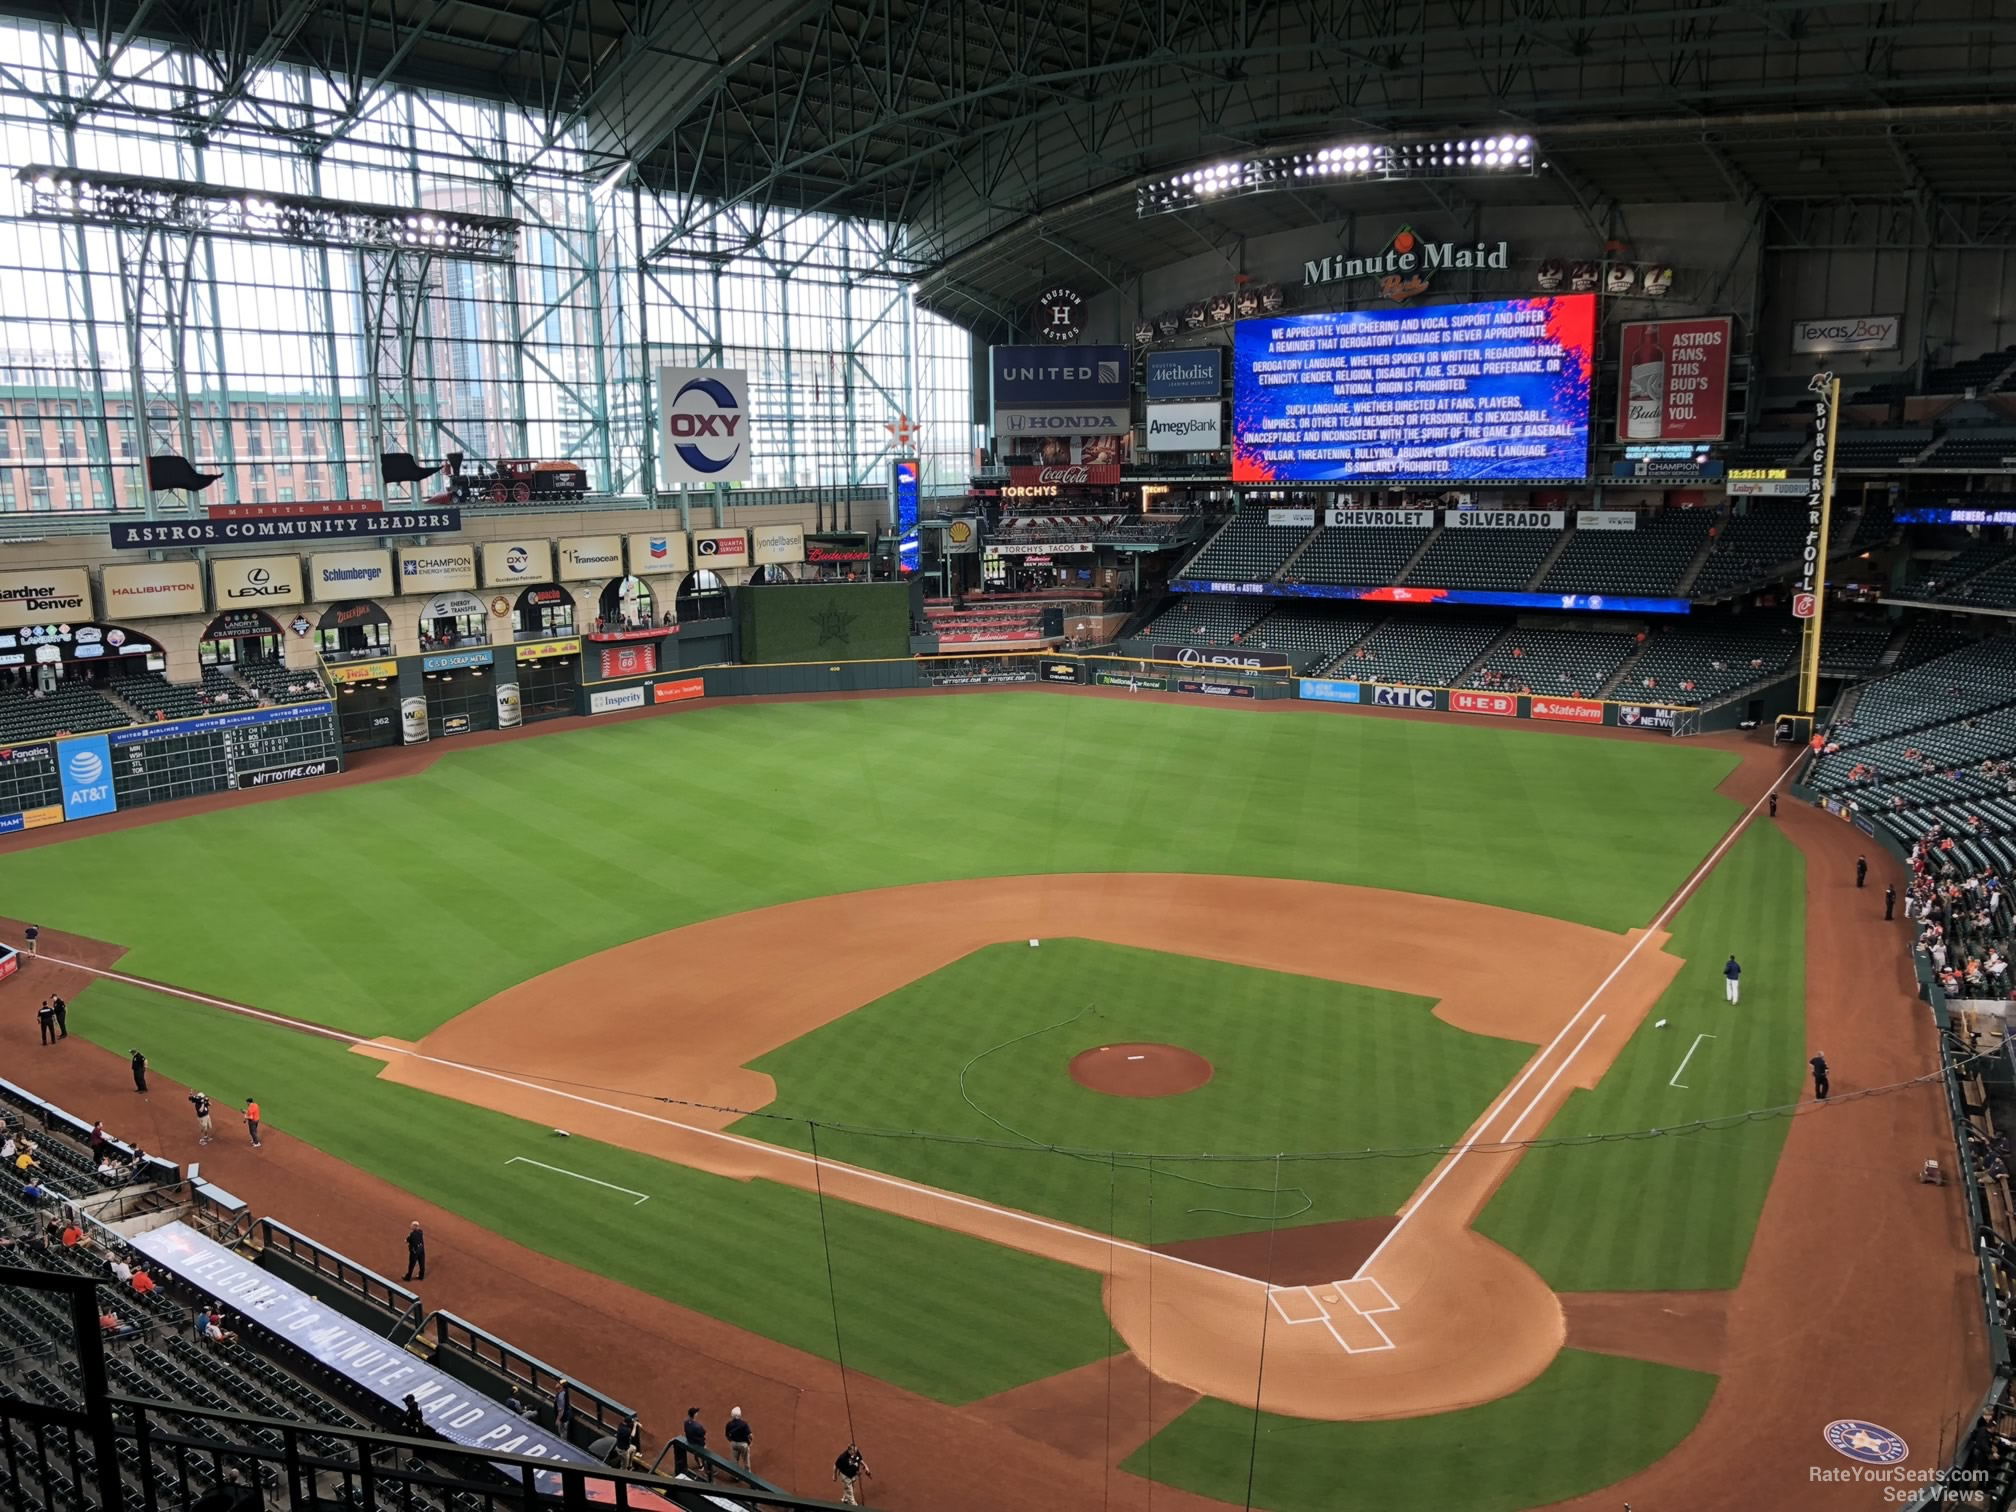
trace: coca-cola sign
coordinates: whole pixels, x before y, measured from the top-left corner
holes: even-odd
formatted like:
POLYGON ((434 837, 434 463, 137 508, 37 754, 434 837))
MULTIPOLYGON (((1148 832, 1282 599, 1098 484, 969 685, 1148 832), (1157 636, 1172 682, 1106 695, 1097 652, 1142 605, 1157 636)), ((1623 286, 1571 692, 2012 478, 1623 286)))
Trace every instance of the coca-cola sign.
POLYGON ((1113 485, 1121 483, 1121 467, 1117 464, 1097 464, 1078 463, 1037 466, 1019 466, 1009 468, 1011 486, 1055 488, 1074 486, 1113 485))

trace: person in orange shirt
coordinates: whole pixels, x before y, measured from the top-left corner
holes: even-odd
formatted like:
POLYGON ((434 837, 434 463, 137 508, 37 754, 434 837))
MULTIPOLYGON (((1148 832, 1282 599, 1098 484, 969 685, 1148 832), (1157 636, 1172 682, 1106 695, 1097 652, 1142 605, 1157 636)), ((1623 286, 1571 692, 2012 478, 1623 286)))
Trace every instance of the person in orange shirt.
POLYGON ((73 1222, 63 1229, 61 1238, 63 1246, 71 1248, 78 1247, 84 1244, 85 1240, 84 1233, 80 1226, 73 1222))
POLYGON ((142 1269, 136 1269, 131 1285, 134 1291, 140 1295, 148 1295, 158 1290, 158 1286, 149 1273, 142 1269))
POLYGON ((256 1148, 261 1146, 260 1132, 261 1110, 255 1098, 247 1097, 244 1114, 252 1145, 256 1148))

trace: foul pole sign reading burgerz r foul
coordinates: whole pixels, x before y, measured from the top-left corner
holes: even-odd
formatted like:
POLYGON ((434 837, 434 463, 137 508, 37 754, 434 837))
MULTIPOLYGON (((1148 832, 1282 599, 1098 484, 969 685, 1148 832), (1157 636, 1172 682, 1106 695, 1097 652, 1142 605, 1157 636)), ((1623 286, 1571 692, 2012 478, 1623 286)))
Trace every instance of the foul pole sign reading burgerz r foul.
POLYGON ((1822 628, 1822 616, 1835 467, 1834 453, 1839 404, 1839 382, 1831 371, 1816 374, 1808 385, 1814 396, 1814 448, 1808 481, 1806 531, 1792 605, 1794 617, 1805 622, 1801 649, 1798 711, 1809 716, 1816 710, 1822 628))

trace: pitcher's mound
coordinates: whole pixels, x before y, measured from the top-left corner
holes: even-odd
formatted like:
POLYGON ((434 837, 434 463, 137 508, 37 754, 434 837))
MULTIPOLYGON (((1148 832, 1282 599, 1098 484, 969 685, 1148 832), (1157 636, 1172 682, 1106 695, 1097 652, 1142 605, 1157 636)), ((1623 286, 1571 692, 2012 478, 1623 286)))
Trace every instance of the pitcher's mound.
POLYGON ((1203 1057, 1182 1047, 1156 1043, 1129 1043, 1097 1047, 1083 1052, 1071 1060, 1068 1071, 1074 1080, 1092 1090, 1110 1095, 1129 1097, 1164 1097, 1188 1092, 1206 1084, 1213 1077, 1213 1065, 1203 1057))

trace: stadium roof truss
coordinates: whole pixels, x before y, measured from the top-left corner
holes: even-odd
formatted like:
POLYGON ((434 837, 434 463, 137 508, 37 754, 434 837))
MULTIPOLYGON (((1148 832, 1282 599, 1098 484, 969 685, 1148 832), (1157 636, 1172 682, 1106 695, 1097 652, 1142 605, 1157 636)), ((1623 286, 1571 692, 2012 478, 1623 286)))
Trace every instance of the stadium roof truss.
POLYGON ((810 210, 896 227, 875 272, 917 281, 924 302, 972 325, 1003 325, 1043 282, 1066 275, 1094 289, 1208 249, 1235 266, 1242 237, 1363 213, 1537 202, 1573 207, 1596 233, 1613 234, 1618 206, 1677 200, 1771 205, 1773 234, 1825 242, 1844 233, 1843 203, 1864 205, 1858 236, 1899 208, 1933 239, 2006 235, 2016 170, 2016 0, 1893 0, 1821 5, 1778 0, 801 0, 5 0, 8 9, 66 27, 90 75, 46 107, 55 113, 169 113, 191 134, 261 132, 325 152, 401 86, 507 100, 525 114, 528 137, 496 151, 499 180, 549 167, 557 155, 594 186, 659 197, 645 260, 756 256, 794 218, 810 210), (1403 142, 1451 131, 1530 131, 1546 165, 1535 177, 1454 185, 1322 184, 1141 219, 1134 198, 1142 180, 1231 155, 1353 138, 1403 142), (205 62, 204 82, 172 91, 148 90, 130 60, 138 38, 176 42, 205 62), (316 104, 268 95, 265 70, 281 61, 305 64, 329 83, 316 104), (1798 207, 1834 205, 1831 230, 1798 207))

